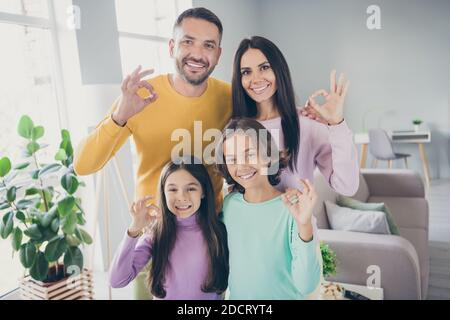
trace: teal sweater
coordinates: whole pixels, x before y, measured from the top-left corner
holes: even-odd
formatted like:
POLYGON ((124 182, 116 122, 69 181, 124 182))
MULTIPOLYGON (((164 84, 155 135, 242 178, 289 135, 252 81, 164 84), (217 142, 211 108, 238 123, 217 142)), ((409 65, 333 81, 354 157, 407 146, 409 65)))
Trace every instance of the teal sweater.
POLYGON ((296 223, 289 211, 279 196, 261 203, 248 203, 240 193, 232 193, 225 197, 223 208, 223 219, 228 231, 229 258, 230 268, 229 283, 230 299, 303 299, 307 295, 315 290, 320 280, 320 266, 316 251, 316 244, 315 239, 309 242, 304 242, 299 238, 296 223))

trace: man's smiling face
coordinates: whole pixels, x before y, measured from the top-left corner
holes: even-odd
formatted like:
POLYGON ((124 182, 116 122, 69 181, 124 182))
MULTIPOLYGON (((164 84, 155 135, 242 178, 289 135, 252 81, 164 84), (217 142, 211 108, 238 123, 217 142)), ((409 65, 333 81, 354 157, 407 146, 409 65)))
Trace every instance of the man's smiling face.
POLYGON ((195 85, 200 85, 206 80, 213 71, 218 62, 221 53, 220 42, 220 32, 216 25, 203 19, 191 18, 185 18, 179 27, 176 27, 174 34, 174 39, 171 39, 169 45, 171 57, 175 59, 176 69, 179 75, 190 84, 195 85))

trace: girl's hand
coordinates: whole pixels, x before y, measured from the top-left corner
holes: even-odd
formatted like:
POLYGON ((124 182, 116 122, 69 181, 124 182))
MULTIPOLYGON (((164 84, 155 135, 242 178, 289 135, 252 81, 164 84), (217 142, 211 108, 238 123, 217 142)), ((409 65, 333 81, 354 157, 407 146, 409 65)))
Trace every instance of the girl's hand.
POLYGON ((343 109, 345 98, 347 94, 350 82, 346 80, 344 74, 340 73, 339 79, 336 86, 336 70, 333 70, 330 75, 330 93, 323 89, 315 92, 307 101, 304 108, 301 112, 302 115, 322 123, 332 125, 339 124, 343 119, 343 109), (319 105, 314 99, 319 96, 325 97, 326 101, 323 105, 319 105))
POLYGON ((147 201, 153 198, 152 196, 147 196, 133 203, 130 209, 130 214, 132 218, 132 222, 128 230, 128 234, 133 237, 135 237, 145 228, 150 226, 161 216, 161 212, 160 208, 153 204, 147 205, 147 201))
POLYGON ((313 213, 313 209, 317 201, 317 195, 314 188, 308 180, 301 179, 300 182, 304 185, 303 192, 299 191, 301 190, 288 188, 284 194, 281 197, 283 201, 289 209, 291 213, 296 221, 298 226, 307 226, 311 225, 311 222, 313 213))

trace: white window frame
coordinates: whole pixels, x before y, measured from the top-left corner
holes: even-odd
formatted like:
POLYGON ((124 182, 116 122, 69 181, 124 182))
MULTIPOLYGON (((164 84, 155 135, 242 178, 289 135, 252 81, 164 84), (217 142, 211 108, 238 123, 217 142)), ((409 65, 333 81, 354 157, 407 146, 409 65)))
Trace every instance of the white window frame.
POLYGON ((45 18, 8 13, 0 11, 0 23, 4 23, 22 26, 26 26, 48 30, 50 32, 51 42, 51 49, 54 62, 51 67, 50 74, 52 78, 52 83, 55 94, 58 113, 58 122, 59 128, 68 128, 68 120, 62 72, 61 56, 59 50, 59 43, 56 30, 56 22, 53 1, 55 0, 47 0, 47 3, 49 18, 45 18))
MULTIPOLYGON (((119 37, 119 41, 121 39, 133 39, 142 40, 154 43, 160 43, 167 44, 170 39, 170 37, 165 37, 157 35, 147 35, 136 33, 126 32, 118 30, 119 37)), ((178 12, 180 11, 179 0, 174 0, 175 13, 175 17, 176 17, 182 12, 178 12)), ((157 58, 160 63, 161 60, 160 53, 158 50, 157 54, 157 58)), ((191 7, 193 5, 191 0, 191 7)), ((124 70, 122 71, 126 72, 128 71, 124 70)))

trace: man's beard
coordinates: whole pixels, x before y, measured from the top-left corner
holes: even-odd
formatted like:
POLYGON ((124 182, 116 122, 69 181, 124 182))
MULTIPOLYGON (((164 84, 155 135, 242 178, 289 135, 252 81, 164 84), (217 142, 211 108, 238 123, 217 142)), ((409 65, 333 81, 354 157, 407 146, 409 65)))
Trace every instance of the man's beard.
MULTIPOLYGON (((190 84, 196 86, 201 85, 211 74, 214 70, 215 66, 211 67, 208 70, 209 64, 202 61, 200 62, 206 66, 205 70, 203 73, 199 74, 195 77, 189 76, 185 70, 183 68, 187 59, 182 59, 181 63, 177 59, 175 64, 179 75, 186 81, 190 84)), ((194 61, 196 60, 190 59, 188 59, 194 61)))

